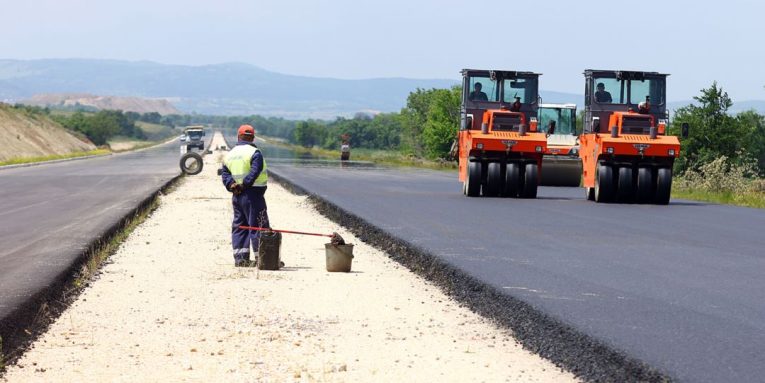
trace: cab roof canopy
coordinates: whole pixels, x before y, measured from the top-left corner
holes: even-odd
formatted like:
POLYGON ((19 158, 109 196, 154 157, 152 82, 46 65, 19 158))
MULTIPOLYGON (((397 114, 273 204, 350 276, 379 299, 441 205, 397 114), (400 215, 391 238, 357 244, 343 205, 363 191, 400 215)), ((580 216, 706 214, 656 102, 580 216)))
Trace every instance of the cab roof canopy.
POLYGON ((529 77, 537 77, 541 75, 541 73, 536 73, 528 71, 495 70, 473 69, 462 69, 461 72, 463 77, 474 76, 487 76, 493 79, 509 79, 529 77))
POLYGON ((610 77, 612 76, 620 80, 642 80, 648 78, 657 78, 661 77, 664 78, 670 75, 657 72, 639 71, 615 70, 585 69, 584 73, 586 78, 599 77, 610 77))

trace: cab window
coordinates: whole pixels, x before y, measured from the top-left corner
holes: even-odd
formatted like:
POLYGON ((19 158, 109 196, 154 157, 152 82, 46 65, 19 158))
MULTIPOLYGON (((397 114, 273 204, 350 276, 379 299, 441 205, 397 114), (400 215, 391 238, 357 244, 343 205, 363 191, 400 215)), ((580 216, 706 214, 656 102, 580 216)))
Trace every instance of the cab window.
POLYGON ((535 93, 531 87, 533 86, 533 82, 526 79, 515 79, 511 80, 504 80, 504 97, 503 102, 510 103, 515 102, 517 96, 522 104, 532 104, 536 102, 536 99, 531 99, 535 93))
POLYGON ((593 85, 593 101, 597 103, 606 104, 623 104, 636 105, 646 100, 647 95, 652 104, 664 104, 663 83, 664 80, 660 79, 628 80, 618 80, 614 78, 594 78, 593 85))
POLYGON ((555 134, 573 134, 575 130, 575 111, 571 109, 541 107, 538 112, 540 128, 542 131, 546 131, 551 121, 555 121, 556 127, 555 134))
POLYGON ((482 101, 497 102, 497 95, 498 91, 497 82, 488 77, 478 76, 469 77, 469 83, 468 100, 473 101, 482 101))

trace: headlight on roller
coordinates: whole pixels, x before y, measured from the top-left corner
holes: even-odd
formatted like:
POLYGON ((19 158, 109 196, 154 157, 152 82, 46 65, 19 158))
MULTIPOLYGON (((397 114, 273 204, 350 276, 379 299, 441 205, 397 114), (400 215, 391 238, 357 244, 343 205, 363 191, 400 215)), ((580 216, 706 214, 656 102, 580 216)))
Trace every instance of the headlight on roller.
POLYGON ((674 157, 675 155, 675 150, 673 149, 669 149, 668 151, 668 155, 674 157))
POLYGON ((536 146, 535 149, 536 152, 542 152, 542 146, 536 146))
POLYGON ((475 147, 477 148, 475 149, 483 149, 483 144, 481 143, 477 143, 475 147))
POLYGON ((613 154, 614 152, 614 148, 612 147, 608 147, 607 146, 606 151, 609 154, 613 154))

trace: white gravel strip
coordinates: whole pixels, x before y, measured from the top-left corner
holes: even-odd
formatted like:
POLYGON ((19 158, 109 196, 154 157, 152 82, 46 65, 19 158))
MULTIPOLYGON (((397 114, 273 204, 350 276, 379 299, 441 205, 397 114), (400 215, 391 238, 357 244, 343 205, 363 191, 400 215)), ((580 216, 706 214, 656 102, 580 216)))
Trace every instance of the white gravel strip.
POLYGON ((323 238, 284 234, 281 255, 287 267, 279 271, 234 268, 230 247, 231 202, 216 173, 221 153, 206 156, 205 170, 198 176, 187 177, 180 187, 161 199, 161 205, 127 240, 81 296, 1 379, 8 382, 163 382, 167 381, 226 382, 572 382, 576 378, 517 345, 511 334, 456 303, 433 286, 319 215, 303 197, 293 195, 272 182, 266 194, 272 226, 279 228, 330 233, 336 231, 356 246, 352 273, 326 273, 323 238))

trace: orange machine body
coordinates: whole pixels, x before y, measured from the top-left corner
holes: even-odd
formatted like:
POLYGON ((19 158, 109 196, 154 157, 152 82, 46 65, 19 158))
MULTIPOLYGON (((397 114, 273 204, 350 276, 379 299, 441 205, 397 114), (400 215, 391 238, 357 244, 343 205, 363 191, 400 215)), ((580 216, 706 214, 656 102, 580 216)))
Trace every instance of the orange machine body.
POLYGON ((580 157, 583 163, 583 187, 594 187, 597 164, 604 161, 617 163, 626 161, 649 162, 664 162, 671 161, 678 157, 680 152, 680 143, 678 138, 674 136, 665 136, 666 128, 665 123, 656 124, 655 119, 652 115, 644 115, 630 110, 625 112, 613 112, 609 118, 609 130, 604 133, 588 133, 580 135, 580 157), (635 119, 646 120, 644 124, 650 125, 649 129, 657 129, 657 135, 652 139, 650 135, 642 134, 625 134, 624 122, 635 119), (618 130, 616 134, 611 133, 614 129, 618 130))
POLYGON ((463 130, 459 132, 459 181, 465 182, 467 175, 467 166, 471 157, 477 158, 516 159, 527 162, 534 162, 540 167, 542 157, 547 148, 546 134, 538 132, 537 119, 529 119, 528 124, 526 116, 520 112, 514 112, 502 109, 485 110, 479 120, 489 128, 485 133, 480 130, 463 130), (517 131, 509 131, 496 129, 502 126, 498 121, 504 118, 508 118, 518 120, 521 125, 528 126, 528 131, 524 133, 517 131))

